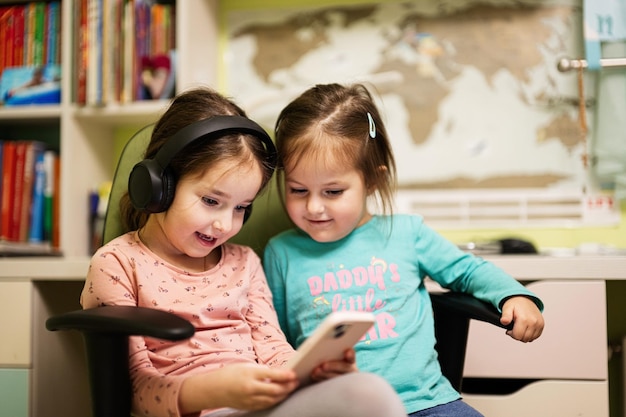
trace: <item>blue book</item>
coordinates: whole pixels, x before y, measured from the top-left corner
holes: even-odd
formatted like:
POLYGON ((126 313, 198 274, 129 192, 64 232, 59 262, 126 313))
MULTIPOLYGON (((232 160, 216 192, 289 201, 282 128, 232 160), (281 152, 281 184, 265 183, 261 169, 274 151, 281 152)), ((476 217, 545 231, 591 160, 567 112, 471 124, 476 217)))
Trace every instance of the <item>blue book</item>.
POLYGON ((32 243, 39 243, 44 241, 44 214, 45 210, 44 201, 44 193, 46 182, 46 172, 44 164, 44 149, 40 148, 37 148, 35 159, 35 165, 33 193, 31 208, 30 226, 28 240, 32 243))
POLYGON ((46 37, 47 41, 46 64, 60 64, 58 57, 58 47, 59 39, 58 34, 60 31, 59 18, 60 20, 59 6, 59 2, 53 1, 47 4, 47 14, 48 12, 47 20, 48 24, 46 37))

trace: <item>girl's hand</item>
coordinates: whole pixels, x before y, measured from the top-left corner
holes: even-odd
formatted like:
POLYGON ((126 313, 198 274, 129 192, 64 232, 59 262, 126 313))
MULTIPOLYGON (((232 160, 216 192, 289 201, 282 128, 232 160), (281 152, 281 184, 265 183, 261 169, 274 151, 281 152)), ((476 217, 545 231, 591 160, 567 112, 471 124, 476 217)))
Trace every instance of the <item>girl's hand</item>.
POLYGON ((500 321, 503 325, 507 325, 514 321, 514 326, 512 330, 507 331, 507 335, 517 340, 524 342, 531 342, 540 336, 544 327, 544 319, 539 309, 531 298, 523 296, 515 296, 506 300, 502 307, 502 313, 500 321))
POLYGON ((268 408, 282 401, 298 387, 297 375, 291 370, 268 367, 264 365, 250 364, 233 364, 211 372, 191 376, 183 383, 179 397, 179 403, 181 414, 199 411, 205 409, 227 407, 245 410, 258 410, 268 408))
POLYGON ((342 374, 358 371, 356 364, 356 354, 353 348, 350 348, 345 351, 343 360, 328 361, 321 364, 314 369, 311 374, 311 379, 314 381, 320 381, 332 378, 342 374))

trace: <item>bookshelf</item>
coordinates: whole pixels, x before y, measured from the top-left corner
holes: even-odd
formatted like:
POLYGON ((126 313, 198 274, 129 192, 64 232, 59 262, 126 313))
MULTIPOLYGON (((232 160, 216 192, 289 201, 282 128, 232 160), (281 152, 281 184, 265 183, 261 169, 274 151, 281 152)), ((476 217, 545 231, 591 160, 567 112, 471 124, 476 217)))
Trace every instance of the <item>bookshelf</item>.
MULTIPOLYGON (((50 257, 0 257, 0 294, 6 294, 0 314, 0 327, 9 331, 2 336, 11 341, 0 353, 0 386, 12 386, 11 393, 0 391, 0 417, 53 416, 89 416, 88 387, 86 383, 81 340, 70 332, 54 333, 45 331, 44 320, 52 314, 79 308, 78 299, 89 260, 89 218, 88 195, 97 185, 112 179, 116 163, 115 139, 119 132, 133 131, 155 121, 166 108, 167 100, 145 101, 97 106, 80 106, 73 99, 75 68, 74 33, 75 0, 61 0, 62 31, 61 36, 61 103, 53 105, 33 105, 17 107, 0 107, 0 131, 5 138, 12 139, 40 137, 57 149, 60 157, 59 246, 62 256, 50 257), (77 401, 58 401, 58 398, 71 398, 77 401), (14 321, 16 314, 21 320, 14 321)), ((181 91, 196 85, 217 85, 218 23, 219 0, 183 0, 176 2, 176 34, 177 54, 176 91, 181 91)), ((20 0, 0 0, 0 6, 28 3, 20 0)))
MULTIPOLYGON (((115 165, 114 140, 117 129, 139 128, 156 120, 166 107, 167 100, 136 101, 127 104, 93 105, 80 105, 75 102, 76 52, 74 35, 76 0, 62 0, 61 7, 62 27, 61 64, 62 68, 61 103, 57 105, 34 105, 14 107, 0 107, 0 126, 6 139, 20 139, 26 127, 39 126, 43 131, 56 132, 51 140, 60 155, 59 248, 64 258, 88 257, 88 238, 89 234, 87 197, 90 190, 112 177, 115 165)), ((176 2, 176 32, 177 56, 176 84, 178 92, 197 84, 215 85, 217 69, 217 25, 218 0, 189 0, 176 2)), ((26 1, 16 1, 0 0, 0 6, 29 3, 26 1)), ((36 130, 29 135, 36 135, 36 130)))

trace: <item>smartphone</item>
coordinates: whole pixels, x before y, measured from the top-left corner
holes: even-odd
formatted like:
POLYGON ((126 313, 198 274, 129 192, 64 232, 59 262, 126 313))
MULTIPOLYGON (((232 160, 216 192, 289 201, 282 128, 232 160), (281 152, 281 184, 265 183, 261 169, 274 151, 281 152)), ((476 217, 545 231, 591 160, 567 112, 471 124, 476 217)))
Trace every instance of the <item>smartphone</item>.
POLYGON ((293 357, 285 365, 296 372, 301 385, 311 383, 310 374, 318 365, 326 361, 342 359, 347 348, 353 347, 374 324, 375 318, 374 314, 368 312, 352 311, 333 312, 326 317, 310 337, 305 340, 299 347, 293 357))

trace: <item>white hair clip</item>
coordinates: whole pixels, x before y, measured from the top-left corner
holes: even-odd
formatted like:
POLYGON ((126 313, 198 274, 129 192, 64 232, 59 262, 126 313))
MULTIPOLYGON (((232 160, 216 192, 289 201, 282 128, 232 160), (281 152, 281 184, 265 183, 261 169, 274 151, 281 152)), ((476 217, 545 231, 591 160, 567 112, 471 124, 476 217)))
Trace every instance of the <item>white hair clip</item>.
POLYGON ((369 125, 369 134, 370 138, 374 139, 376 136, 376 127, 373 119, 370 113, 368 111, 367 114, 369 125))

